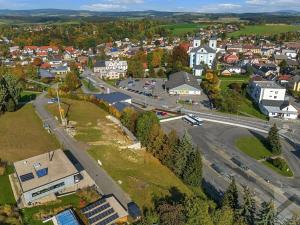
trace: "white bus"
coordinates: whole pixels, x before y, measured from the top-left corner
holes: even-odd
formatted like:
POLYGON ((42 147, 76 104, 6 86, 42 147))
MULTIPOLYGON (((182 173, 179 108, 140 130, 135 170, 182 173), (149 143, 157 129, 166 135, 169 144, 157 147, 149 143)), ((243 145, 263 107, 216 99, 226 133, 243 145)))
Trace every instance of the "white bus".
POLYGON ((188 114, 189 117, 198 122, 198 125, 201 126, 204 122, 205 121, 201 118, 193 114, 188 114))
POLYGON ((186 122, 193 126, 199 126, 198 122, 194 119, 190 117, 187 115, 185 115, 182 119, 186 122))

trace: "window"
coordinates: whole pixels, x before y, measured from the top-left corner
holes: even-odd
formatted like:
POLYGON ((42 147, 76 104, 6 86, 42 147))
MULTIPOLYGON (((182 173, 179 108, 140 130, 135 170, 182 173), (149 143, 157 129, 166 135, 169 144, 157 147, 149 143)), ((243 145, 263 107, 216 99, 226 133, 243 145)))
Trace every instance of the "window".
POLYGON ((272 115, 276 115, 276 113, 272 113, 272 115))
POLYGON ((277 99, 277 96, 274 96, 274 99, 277 99))
POLYGON ((278 94, 278 91, 275 91, 275 94, 278 94))
POLYGON ((32 193, 32 197, 35 197, 42 194, 58 188, 64 186, 65 184, 66 183, 62 182, 60 183, 59 183, 48 188, 43 189, 37 192, 32 193))

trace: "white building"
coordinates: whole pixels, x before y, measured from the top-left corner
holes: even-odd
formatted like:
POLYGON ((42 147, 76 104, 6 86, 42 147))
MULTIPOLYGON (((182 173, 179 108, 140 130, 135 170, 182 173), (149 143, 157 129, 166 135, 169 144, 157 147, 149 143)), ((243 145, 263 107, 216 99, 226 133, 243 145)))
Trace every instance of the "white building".
POLYGON ((287 119, 297 119, 298 115, 297 109, 291 105, 285 96, 286 92, 286 88, 282 87, 273 81, 254 81, 249 84, 248 90, 249 94, 258 105, 262 113, 270 117, 277 117, 287 119))
POLYGON ((97 61, 94 67, 94 73, 98 74, 101 77, 99 78, 108 79, 118 79, 126 76, 127 70, 128 68, 127 61, 111 60, 109 61, 97 61))
POLYGON ((211 69, 213 65, 216 57, 217 47, 217 38, 215 37, 211 37, 211 38, 208 45, 206 44, 201 43, 201 38, 198 37, 193 40, 193 46, 189 49, 190 63, 190 67, 193 68, 194 74, 196 76, 201 76, 203 68, 202 65, 207 65, 211 69))

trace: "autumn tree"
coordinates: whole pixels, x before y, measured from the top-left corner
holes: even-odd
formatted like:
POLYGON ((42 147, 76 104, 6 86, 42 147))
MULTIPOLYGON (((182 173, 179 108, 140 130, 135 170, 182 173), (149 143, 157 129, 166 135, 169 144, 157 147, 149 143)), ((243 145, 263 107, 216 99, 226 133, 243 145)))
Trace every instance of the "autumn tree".
POLYGON ((65 79, 64 84, 67 90, 70 91, 74 91, 78 88, 80 87, 81 83, 78 77, 75 73, 71 72, 69 72, 68 74, 67 72, 65 79))
POLYGON ((184 225, 186 220, 184 212, 184 208, 182 204, 175 203, 171 203, 163 202, 157 207, 157 211, 160 218, 160 224, 163 225, 184 225))
POLYGON ((32 63, 34 66, 40 67, 42 63, 43 62, 41 58, 36 57, 36 59, 35 57, 32 63))
POLYGON ((136 122, 138 117, 138 113, 133 108, 129 107, 128 107, 124 109, 121 115, 121 117, 120 119, 122 124, 126 127, 132 132, 134 133, 136 128, 136 122))
POLYGON ((148 146, 149 142, 149 135, 153 125, 155 124, 159 124, 159 121, 155 113, 149 111, 144 113, 143 113, 138 117, 136 127, 136 135, 139 140, 140 140, 142 145, 144 146, 148 146))

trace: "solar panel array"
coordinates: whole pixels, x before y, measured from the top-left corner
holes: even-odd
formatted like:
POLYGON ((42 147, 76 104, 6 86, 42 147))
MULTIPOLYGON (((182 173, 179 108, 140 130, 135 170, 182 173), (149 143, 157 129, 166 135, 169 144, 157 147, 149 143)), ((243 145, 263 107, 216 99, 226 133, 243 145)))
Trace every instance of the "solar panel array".
POLYGON ((42 168, 44 169, 37 170, 36 173, 38 177, 38 178, 46 176, 48 173, 48 168, 42 168))
POLYGON ((81 213, 85 213, 91 210, 92 209, 93 209, 98 206, 99 206, 105 202, 107 201, 105 199, 101 199, 99 200, 98 200, 95 202, 82 209, 81 208, 81 213))
POLYGON ((98 221, 99 221, 115 212, 113 208, 111 208, 95 216, 90 219, 89 218, 89 223, 92 224, 98 221))
POLYGON ((118 214, 116 213, 106 219, 96 224, 97 225, 106 225, 112 222, 118 218, 118 214))
POLYGON ((33 173, 26 173, 28 174, 21 175, 20 178, 22 182, 25 182, 30 180, 34 178, 34 177, 33 173))
POLYGON ((106 209, 107 209, 111 206, 109 205, 111 204, 107 203, 103 205, 102 205, 99 207, 93 210, 86 213, 85 216, 88 218, 90 218, 95 215, 105 210, 106 209))
POLYGON ((118 213, 116 213, 109 203, 103 198, 93 203, 82 209, 81 210, 81 211, 88 220, 89 224, 98 225, 108 225, 119 217, 118 213))

